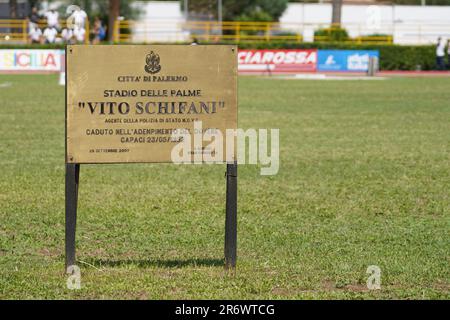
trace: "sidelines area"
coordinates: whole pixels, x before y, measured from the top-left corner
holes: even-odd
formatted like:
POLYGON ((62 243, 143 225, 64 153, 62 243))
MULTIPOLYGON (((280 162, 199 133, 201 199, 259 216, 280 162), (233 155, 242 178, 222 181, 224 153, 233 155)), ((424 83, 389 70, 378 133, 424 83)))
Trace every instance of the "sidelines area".
MULTIPOLYGON (((238 57, 238 68, 239 72, 250 72, 259 73, 263 72, 278 73, 291 73, 325 71, 348 72, 367 72, 369 64, 369 58, 374 57, 379 58, 379 52, 376 50, 328 50, 306 49, 289 49, 283 50, 277 49, 275 50, 239 50, 238 57)), ((13 71, 22 72, 38 71, 49 72, 61 72, 63 65, 64 50, 26 49, 6 49, 0 51, 0 72, 9 72, 13 71)))
MULTIPOLYGON (((260 75, 264 76, 288 74, 300 74, 305 73, 322 74, 330 76, 337 75, 344 77, 355 76, 360 76, 368 72, 370 57, 381 59, 378 50, 328 50, 306 49, 290 49, 282 50, 277 49, 273 50, 239 50, 238 57, 238 71, 240 75, 260 75)), ((64 72, 64 50, 56 49, 1 49, 0 54, 0 74, 37 74, 60 73, 64 72)), ((421 77, 425 76, 440 77, 450 77, 450 71, 414 71, 392 70, 381 70, 376 72, 376 76, 387 77, 421 77)))
POLYGON ((299 80, 383 80, 397 77, 404 78, 427 77, 433 78, 438 77, 445 78, 450 77, 450 71, 380 71, 374 76, 368 76, 360 72, 358 73, 354 72, 350 73, 325 72, 317 73, 307 73, 285 74, 272 75, 268 74, 264 74, 260 75, 247 73, 240 73, 240 75, 247 76, 257 76, 272 79, 299 80))
POLYGON ((344 76, 340 75, 329 75, 321 73, 313 74, 308 74, 304 74, 286 75, 279 75, 271 77, 273 79, 296 80, 351 80, 378 80, 385 80, 388 78, 378 76, 374 77, 370 77, 361 75, 344 76))

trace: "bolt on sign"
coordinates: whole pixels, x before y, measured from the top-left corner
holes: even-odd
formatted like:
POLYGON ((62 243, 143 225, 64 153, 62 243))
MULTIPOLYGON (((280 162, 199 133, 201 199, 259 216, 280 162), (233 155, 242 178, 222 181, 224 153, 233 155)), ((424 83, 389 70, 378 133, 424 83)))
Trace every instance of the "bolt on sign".
MULTIPOLYGON (((201 131, 218 130, 225 136, 226 129, 237 129, 237 47, 228 45, 193 46, 187 45, 115 45, 111 46, 69 45, 66 50, 67 67, 66 118, 66 163, 121 163, 144 162, 173 162, 171 155, 173 148, 181 139, 177 134, 187 133, 194 137, 194 123, 201 121, 201 131)), ((213 152, 206 147, 210 142, 202 141, 200 145, 190 150, 191 154, 213 152)))

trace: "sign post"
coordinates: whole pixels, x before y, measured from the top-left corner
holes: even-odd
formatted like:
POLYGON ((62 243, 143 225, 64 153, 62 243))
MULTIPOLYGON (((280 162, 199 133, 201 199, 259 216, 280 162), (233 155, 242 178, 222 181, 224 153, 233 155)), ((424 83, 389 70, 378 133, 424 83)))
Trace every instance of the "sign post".
POLYGON ((65 227, 65 245, 66 265, 66 269, 70 266, 75 265, 76 260, 75 257, 75 237, 76 231, 77 209, 78 192, 79 176, 80 164, 66 164, 65 191, 66 206, 65 227))
POLYGON ((233 269, 236 267, 237 249, 237 163, 235 162, 227 165, 226 178, 227 178, 226 191, 226 208, 225 231, 225 269, 233 269))
POLYGON ((222 163, 227 165, 226 174, 225 269, 236 268, 237 230, 237 163, 235 137, 227 132, 237 130, 237 47, 228 45, 207 46, 159 45, 107 45, 101 46, 71 45, 66 47, 66 185, 65 189, 66 207, 65 242, 66 268, 75 265, 75 241, 80 164, 132 163, 222 163))

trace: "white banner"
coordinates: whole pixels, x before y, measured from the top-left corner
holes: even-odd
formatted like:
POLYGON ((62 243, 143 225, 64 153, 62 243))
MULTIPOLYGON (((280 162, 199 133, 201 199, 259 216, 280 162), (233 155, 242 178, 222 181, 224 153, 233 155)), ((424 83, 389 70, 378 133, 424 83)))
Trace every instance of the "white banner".
POLYGON ((61 60, 64 54, 64 50, 17 49, 8 49, 4 50, 0 50, 0 71, 54 71, 59 72, 61 69, 61 60))

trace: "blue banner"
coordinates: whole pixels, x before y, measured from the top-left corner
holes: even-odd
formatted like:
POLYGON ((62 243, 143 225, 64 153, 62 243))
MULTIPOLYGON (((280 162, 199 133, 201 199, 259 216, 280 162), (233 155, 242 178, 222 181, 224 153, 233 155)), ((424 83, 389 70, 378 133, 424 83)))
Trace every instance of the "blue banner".
POLYGON ((338 71, 359 72, 363 72, 368 70, 369 57, 375 56, 379 58, 379 54, 378 50, 318 50, 318 71, 338 71))

